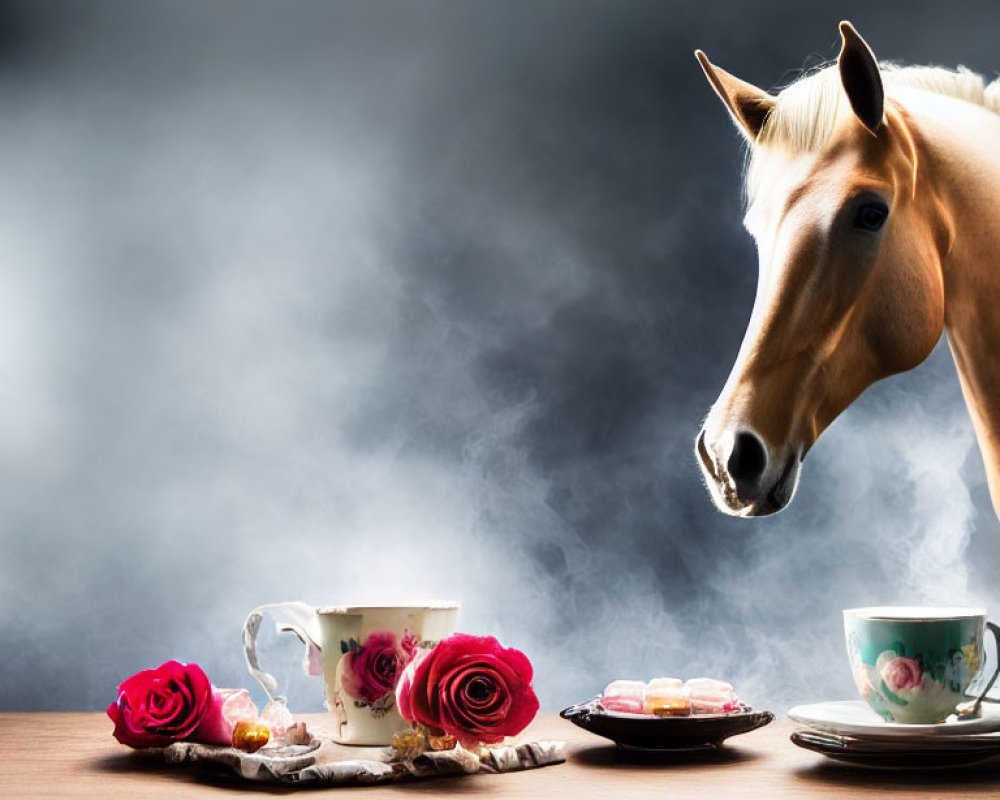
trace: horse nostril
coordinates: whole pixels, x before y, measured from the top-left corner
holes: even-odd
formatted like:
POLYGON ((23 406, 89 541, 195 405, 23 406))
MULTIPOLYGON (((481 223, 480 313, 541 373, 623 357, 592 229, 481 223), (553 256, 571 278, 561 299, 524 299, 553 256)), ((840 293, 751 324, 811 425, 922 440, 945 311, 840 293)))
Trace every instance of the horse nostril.
POLYGON ((753 433, 743 431, 736 435, 732 451, 727 464, 727 469, 730 475, 737 485, 745 485, 755 483, 764 472, 767 464, 767 453, 761 440, 753 433))
POLYGON ((716 471, 713 460, 707 448, 705 441, 705 432, 702 428, 696 441, 696 452, 704 468, 713 480, 720 481, 716 471))

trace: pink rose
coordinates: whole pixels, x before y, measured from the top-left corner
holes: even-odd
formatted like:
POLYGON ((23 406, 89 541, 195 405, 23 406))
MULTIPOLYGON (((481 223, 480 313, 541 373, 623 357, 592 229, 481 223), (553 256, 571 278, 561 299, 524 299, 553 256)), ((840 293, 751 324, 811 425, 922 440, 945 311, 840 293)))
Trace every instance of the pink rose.
POLYGON ((893 692, 920 686, 922 677, 919 663, 913 659, 900 656, 896 656, 883 665, 880 671, 880 676, 887 687, 893 692))
POLYGON ((423 725, 436 734, 450 734, 465 746, 498 742, 523 730, 537 714, 539 703, 531 685, 533 670, 529 659, 519 650, 502 647, 495 638, 455 634, 443 640, 431 650, 421 651, 405 669, 396 692, 398 706, 403 719, 414 725, 423 725))
POLYGON ((120 684, 116 700, 107 709, 108 717, 116 724, 113 734, 120 743, 136 748, 166 746, 174 741, 186 740, 225 745, 231 744, 233 717, 248 712, 248 703, 256 719, 256 709, 245 690, 215 690, 198 664, 182 664, 176 661, 168 661, 156 668, 142 671, 128 678, 120 684))
POLYGON ((398 677, 416 649, 416 637, 406 631, 401 642, 397 641, 395 634, 389 631, 377 631, 370 634, 361 645, 355 645, 343 656, 342 687, 351 697, 374 703, 395 689, 398 677))

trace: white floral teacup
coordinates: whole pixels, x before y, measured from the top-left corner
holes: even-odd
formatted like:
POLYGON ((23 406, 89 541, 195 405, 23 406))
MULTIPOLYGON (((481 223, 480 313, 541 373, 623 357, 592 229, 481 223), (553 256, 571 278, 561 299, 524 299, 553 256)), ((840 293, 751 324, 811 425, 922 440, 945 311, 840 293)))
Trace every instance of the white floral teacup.
MULTIPOLYGON (((886 721, 901 723, 924 724, 941 722, 956 711, 957 705, 969 699, 967 691, 984 666, 984 631, 987 626, 993 633, 996 645, 1000 649, 1000 628, 986 620, 986 613, 983 609, 920 607, 873 607, 844 610, 844 619, 848 653, 856 684, 864 700, 886 721)), ((981 695, 987 692, 1000 671, 999 664, 981 695)))
POLYGON ((327 708, 335 715, 334 739, 340 743, 360 745, 386 745, 391 743, 393 733, 407 726, 398 713, 394 692, 398 678, 417 647, 429 647, 453 633, 456 627, 459 605, 455 602, 436 602, 419 605, 343 606, 315 608, 299 601, 261 606, 250 612, 244 627, 243 640, 248 667, 272 699, 284 700, 277 693, 278 682, 274 676, 262 670, 258 661, 256 640, 265 612, 275 618, 277 630, 294 632, 306 646, 305 668, 309 674, 324 676, 327 708))

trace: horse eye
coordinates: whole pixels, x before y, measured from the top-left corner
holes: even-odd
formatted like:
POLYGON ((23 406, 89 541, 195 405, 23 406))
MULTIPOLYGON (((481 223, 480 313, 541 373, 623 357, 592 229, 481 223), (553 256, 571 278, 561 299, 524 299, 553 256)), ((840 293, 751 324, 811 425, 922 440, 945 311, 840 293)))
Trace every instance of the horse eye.
POLYGON ((868 231, 878 231, 886 221, 889 211, 888 207, 883 202, 868 202, 860 207, 854 222, 854 227, 868 231))

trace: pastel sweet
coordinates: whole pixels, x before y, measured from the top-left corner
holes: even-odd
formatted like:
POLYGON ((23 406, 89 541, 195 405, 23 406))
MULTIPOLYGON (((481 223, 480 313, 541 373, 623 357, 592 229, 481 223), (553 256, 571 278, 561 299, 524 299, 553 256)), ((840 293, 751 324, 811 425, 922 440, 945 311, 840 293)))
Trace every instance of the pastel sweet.
POLYGON ((613 697, 602 697, 601 704, 605 710, 618 712, 622 712, 640 714, 644 713, 644 701, 642 698, 626 697, 613 697))
POLYGON ((641 697, 644 693, 646 688, 646 682, 635 680, 615 680, 606 686, 603 693, 606 696, 637 696, 641 697))
POLYGON ((647 688, 644 704, 644 709, 647 714, 653 714, 659 716, 689 716, 694 708, 682 685, 675 686, 661 686, 647 688))
POLYGON ((734 688, 730 683, 723 681, 707 677, 690 678, 684 684, 687 688, 695 690, 707 690, 719 692, 727 692, 734 693, 734 688))
POLYGON ((616 680, 609 684, 605 689, 601 699, 601 704, 606 710, 630 713, 644 713, 644 698, 646 685, 643 681, 627 680, 616 680))
POLYGON ((657 677, 646 683, 634 680, 616 680, 607 685, 600 699, 601 708, 609 711, 660 716, 685 716, 703 714, 725 714, 737 712, 744 708, 732 685, 724 681, 706 677, 693 678, 685 682, 675 677, 657 677))
POLYGON ((693 713, 700 714, 715 714, 730 713, 739 710, 741 706, 740 702, 731 684, 711 678, 695 678, 687 681, 684 687, 688 697, 692 703, 693 713))
POLYGON ((715 697, 691 697, 690 701, 692 705, 692 713, 699 714, 726 714, 735 712, 739 710, 740 706, 738 701, 731 698, 715 697))
POLYGON ((692 704, 688 698, 681 679, 673 677, 659 677, 650 680, 646 687, 644 709, 647 714, 654 714, 658 716, 686 716, 692 713, 692 704))
POLYGON ((647 691, 652 690, 671 688, 679 689, 683 687, 683 682, 680 678, 670 677, 661 677, 650 680, 647 686, 647 691))

